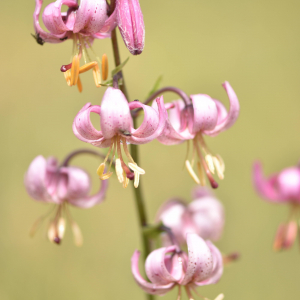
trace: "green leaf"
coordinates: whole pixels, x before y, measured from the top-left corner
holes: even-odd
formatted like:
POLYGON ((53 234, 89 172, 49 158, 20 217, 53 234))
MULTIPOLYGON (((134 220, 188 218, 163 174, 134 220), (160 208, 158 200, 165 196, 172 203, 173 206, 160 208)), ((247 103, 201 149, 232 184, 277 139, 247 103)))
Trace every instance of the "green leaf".
POLYGON ((152 89, 149 93, 147 97, 147 98, 151 96, 151 95, 157 91, 162 81, 163 77, 163 75, 160 75, 157 79, 152 89))
POLYGON ((129 56, 124 62, 119 65, 113 70, 112 69, 111 75, 112 77, 122 70, 123 67, 125 66, 129 59, 129 56))

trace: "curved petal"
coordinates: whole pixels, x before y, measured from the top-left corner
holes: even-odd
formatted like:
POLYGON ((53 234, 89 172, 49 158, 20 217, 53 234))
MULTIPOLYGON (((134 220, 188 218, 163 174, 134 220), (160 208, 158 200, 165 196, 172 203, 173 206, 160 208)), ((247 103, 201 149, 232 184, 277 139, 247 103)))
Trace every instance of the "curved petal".
POLYGON ((35 9, 33 16, 34 22, 34 28, 38 38, 42 39, 42 41, 52 43, 59 43, 63 41, 66 34, 65 32, 61 34, 55 34, 49 33, 43 30, 40 25, 39 22, 39 17, 43 1, 41 0, 36 0, 36 4, 35 9))
POLYGON ((213 198, 213 194, 212 192, 209 188, 201 186, 199 186, 195 187, 192 191, 192 199, 195 199, 193 200, 207 196, 212 196, 213 198))
POLYGON ((131 259, 131 268, 133 276, 138 285, 147 293, 154 295, 163 295, 169 291, 173 288, 175 284, 174 282, 164 285, 160 285, 152 283, 147 282, 140 274, 138 266, 138 262, 140 254, 140 252, 139 251, 135 251, 131 259))
MULTIPOLYGON (((181 116, 180 118, 182 108, 184 107, 183 101, 179 100, 171 102, 174 104, 174 108, 169 109, 169 116, 166 121, 164 129, 161 134, 157 137, 157 140, 161 143, 165 145, 172 145, 179 144, 185 141, 186 140, 193 139, 195 135, 196 134, 191 134, 188 129, 184 130, 185 131, 180 131, 181 125, 181 116)), ((152 107, 158 111, 157 103, 153 102, 152 107)))
MULTIPOLYGON (((157 126, 157 127, 153 133, 153 134, 147 136, 141 137, 135 136, 135 133, 131 134, 133 135, 127 139, 130 143, 135 144, 144 144, 149 142, 158 137, 162 132, 165 126, 165 125, 167 118, 167 112, 164 105, 163 98, 161 95, 160 97, 156 98, 156 101, 158 106, 159 118, 159 122, 157 126)), ((153 126, 148 124, 147 126, 153 126)))
POLYGON ((179 262, 178 258, 171 262, 169 266, 170 269, 168 270, 165 263, 167 253, 173 252, 176 250, 176 246, 166 247, 157 249, 151 252, 148 256, 145 263, 145 268, 147 276, 151 282, 160 285, 165 285, 179 280, 182 275, 182 271, 177 273, 177 278, 173 277, 170 272, 173 268, 173 264, 178 264, 174 266, 178 271, 179 262))
POLYGON ((275 186, 277 175, 270 177, 270 179, 265 179, 262 172, 262 168, 260 163, 256 162, 253 166, 253 182, 256 189, 259 194, 266 199, 270 200, 272 202, 284 202, 285 200, 281 198, 275 186))
POLYGON ((99 131, 95 129, 90 120, 90 113, 92 112, 96 113, 100 115, 100 110, 101 112, 100 106, 93 106, 89 103, 87 103, 79 112, 76 116, 73 122, 73 132, 77 138, 84 142, 86 142, 98 147, 106 147, 110 146, 111 140, 106 140, 103 136, 102 131, 99 131))
POLYGON ((229 129, 236 121, 238 117, 240 108, 239 102, 237 97, 234 91, 230 85, 226 80, 223 86, 227 93, 229 100, 230 104, 230 108, 226 118, 224 118, 222 122, 218 123, 216 127, 212 130, 208 130, 204 132, 206 134, 212 136, 214 136, 218 134, 222 131, 229 129))
POLYGON ((222 255, 217 247, 216 247, 209 241, 206 242, 212 254, 213 260, 213 269, 211 273, 209 278, 203 281, 199 282, 194 282, 196 285, 201 286, 206 285, 213 284, 217 283, 220 279, 223 273, 223 259, 222 255))
POLYGON ((189 122, 189 131, 192 133, 196 133, 200 131, 210 130, 214 129, 217 123, 218 117, 218 112, 216 104, 213 99, 209 96, 204 94, 199 94, 195 95, 190 96, 192 100, 193 106, 193 122, 189 122))
POLYGON ((213 268, 213 260, 211 252, 208 246, 204 240, 195 233, 187 233, 188 257, 188 264, 185 276, 180 284, 185 285, 191 282, 199 282, 205 280, 209 278, 212 272, 213 268))
POLYGON ((224 208, 220 201, 213 197, 208 195, 209 196, 204 196, 200 198, 196 199, 189 204, 187 209, 189 213, 191 219, 196 229, 195 232, 197 233, 204 239, 218 240, 222 234, 225 220, 224 212, 224 208))
POLYGON ((119 0, 116 7, 117 13, 117 20, 120 32, 122 36, 124 42, 127 48, 131 54, 136 55, 141 54, 143 50, 145 41, 145 29, 142 12, 140 7, 139 0, 119 0))
POLYGON ((296 167, 292 167, 284 170, 278 174, 277 179, 277 185, 279 194, 282 199, 293 200, 300 200, 300 169, 296 167))
POLYGON ((94 34, 93 36, 96 38, 100 39, 108 37, 110 37, 111 33, 111 32, 117 25, 117 21, 116 16, 117 18, 117 13, 116 8, 114 11, 106 20, 103 26, 100 31, 94 34))
POLYGON ((124 132, 130 132, 131 134, 131 129, 133 125, 132 117, 131 116, 129 106, 126 98, 121 90, 109 87, 104 94, 101 105, 100 118, 100 122, 103 135, 105 139, 109 139, 113 138, 117 134, 124 132))
POLYGON ((70 0, 57 0, 57 1, 50 4, 46 6, 43 13, 42 18, 46 28, 52 33, 57 35, 62 34, 73 29, 66 26, 66 25, 63 19, 63 17, 61 11, 61 7, 62 5, 66 5, 69 7, 77 8, 78 6, 76 1, 70 0))
POLYGON ((105 180, 101 181, 101 186, 99 190, 95 195, 83 197, 84 198, 68 199, 68 201, 69 203, 75 206, 82 208, 90 208, 96 205, 96 204, 100 204, 105 199, 106 193, 108 186, 108 180, 105 180))
POLYGON ((80 32, 92 34, 99 32, 104 25, 107 18, 107 4, 105 0, 81 0, 80 5, 77 11, 76 16, 76 20, 74 26, 73 32, 76 33, 80 32))
POLYGON ((29 195, 36 200, 48 202, 49 201, 51 201, 48 194, 45 186, 46 164, 46 160, 43 156, 39 155, 32 161, 25 175, 25 177, 24 181, 25 187, 29 195))

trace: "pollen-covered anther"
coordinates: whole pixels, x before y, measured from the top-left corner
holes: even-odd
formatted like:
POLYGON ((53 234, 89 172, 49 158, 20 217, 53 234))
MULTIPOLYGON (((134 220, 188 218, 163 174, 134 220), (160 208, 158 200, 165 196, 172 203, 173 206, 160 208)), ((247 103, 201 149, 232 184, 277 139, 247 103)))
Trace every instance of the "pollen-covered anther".
POLYGON ((84 65, 81 67, 80 66, 79 73, 80 74, 86 72, 90 70, 95 67, 98 63, 95 61, 88 63, 84 65))
POLYGON ((76 85, 78 80, 79 71, 80 67, 80 60, 78 55, 76 54, 73 58, 72 62, 71 73, 71 86, 76 85))
POLYGON ((105 180, 109 178, 110 178, 113 173, 111 172, 106 173, 104 174, 105 167, 105 163, 101 163, 97 170, 97 173, 99 177, 101 180, 105 180))
POLYGON ((103 54, 102 59, 102 78, 104 81, 107 80, 108 76, 108 59, 106 54, 103 54))
POLYGON ((146 172, 135 163, 128 163, 128 165, 134 172, 134 187, 137 188, 139 184, 139 177, 140 175, 144 175, 145 173, 146 172))
POLYGON ((117 176, 120 183, 123 183, 124 179, 124 175, 122 174, 124 174, 120 158, 117 158, 115 163, 115 167, 117 176))
POLYGON ((75 245, 79 247, 82 246, 83 242, 83 238, 82 233, 80 228, 76 222, 72 220, 71 225, 72 230, 73 234, 74 240, 75 245))
POLYGON ((216 173, 215 172, 214 162, 213 157, 211 154, 207 154, 206 156, 205 154, 205 160, 207 163, 209 169, 212 174, 216 173))
POLYGON ((101 77, 100 70, 98 64, 96 64, 93 68, 93 76, 96 87, 101 87, 101 77))
POLYGON ((195 173, 192 167, 190 162, 187 160, 186 159, 185 164, 186 168, 188 172, 194 181, 198 184, 200 184, 200 180, 199 179, 195 173))

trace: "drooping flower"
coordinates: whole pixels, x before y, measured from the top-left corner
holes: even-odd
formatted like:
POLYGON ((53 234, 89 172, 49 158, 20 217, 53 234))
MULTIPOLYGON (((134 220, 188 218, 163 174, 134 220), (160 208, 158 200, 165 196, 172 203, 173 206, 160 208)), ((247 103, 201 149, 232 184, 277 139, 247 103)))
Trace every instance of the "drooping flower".
POLYGON ((220 155, 212 153, 207 146, 202 135, 215 136, 228 129, 236 122, 239 114, 239 101, 234 91, 228 82, 224 82, 223 86, 227 93, 230 103, 230 108, 228 112, 222 103, 204 94, 191 95, 192 104, 185 106, 181 100, 172 102, 172 105, 168 104, 169 113, 169 117, 164 130, 157 140, 166 145, 172 145, 191 140, 193 145, 192 158, 191 162, 187 159, 185 164, 189 173, 197 184, 205 185, 205 173, 214 189, 218 186, 212 175, 216 172, 220 179, 224 178, 225 165, 220 155), (194 173, 193 166, 195 159, 199 177, 194 173))
POLYGON ((105 0, 82 0, 78 6, 78 1, 72 0, 58 0, 48 5, 44 10, 42 17, 44 23, 49 32, 44 31, 39 24, 39 17, 43 1, 41 0, 36 0, 36 5, 33 17, 34 19, 35 38, 40 45, 45 42, 54 43, 59 43, 69 39, 73 40, 72 58, 70 64, 63 65, 61 69, 69 86, 77 85, 80 92, 82 87, 79 75, 93 68, 93 74, 96 86, 100 87, 101 77, 99 67, 97 61, 92 61, 87 51, 91 46, 95 38, 102 39, 110 36, 111 31, 116 27, 116 10, 108 17, 107 12, 108 6, 105 0), (61 12, 62 5, 68 6, 67 12, 61 12), (80 59, 83 57, 85 64, 80 68, 80 59))
MULTIPOLYGON (((48 236, 51 241, 59 244, 63 238, 66 226, 66 219, 69 221, 73 232, 76 245, 80 246, 82 243, 82 237, 80 229, 76 222, 72 219, 68 208, 68 204, 81 208, 89 208, 100 203, 104 200, 107 188, 107 182, 103 182, 97 194, 90 196, 88 195, 91 188, 91 184, 89 176, 85 171, 77 167, 69 166, 58 166, 57 160, 53 157, 46 159, 40 155, 35 158, 31 163, 25 176, 25 186, 28 193, 31 197, 38 201, 55 204, 50 212, 54 212, 54 216, 51 220, 48 230, 48 236)), ((36 222, 33 227, 31 233, 34 234, 37 228, 49 214, 48 213, 36 222)))
POLYGON ((145 174, 144 170, 138 166, 131 156, 126 143, 139 144, 144 144, 149 142, 156 138, 162 131, 164 127, 166 119, 166 110, 165 110, 162 97, 156 99, 158 107, 158 112, 152 108, 137 101, 128 103, 123 93, 119 89, 108 87, 102 99, 101 107, 97 105, 93 106, 88 102, 80 111, 75 118, 73 124, 73 131, 76 137, 82 141, 89 143, 97 147, 104 148, 109 148, 107 155, 103 163, 99 167, 97 172, 101 180, 106 180, 113 174, 110 171, 113 158, 117 156, 115 167, 118 179, 126 188, 130 179, 134 179, 134 186, 138 187, 140 175, 145 174), (144 111, 144 119, 141 125, 137 129, 133 128, 133 120, 129 111, 141 107, 144 111), (90 120, 90 112, 97 113, 100 117, 100 121, 101 131, 95 129, 90 120), (104 173, 105 165, 110 155, 111 157, 111 162, 106 173, 104 173), (122 151, 122 147, 128 162, 128 166, 126 165, 122 151))
MULTIPOLYGON (((224 225, 224 208, 220 201, 206 188, 199 187, 193 190, 193 201, 188 204, 183 199, 174 198, 169 200, 162 205, 158 211, 156 218, 156 222, 161 221, 166 226, 171 229, 178 243, 183 244, 186 242, 186 237, 188 233, 196 233, 204 239, 216 241, 219 239, 222 233, 224 225)), ((164 236, 164 244, 170 244, 169 236, 164 236)))
POLYGON ((125 44, 131 54, 136 55, 141 54, 143 50, 145 41, 145 29, 142 12, 140 7, 139 0, 118 0, 116 9, 117 11, 117 21, 119 29, 125 44))
MULTIPOLYGON (((138 285, 147 293, 154 295, 163 295, 178 285, 178 295, 177 299, 181 300, 181 287, 184 286, 189 299, 194 299, 192 295, 192 291, 197 292, 195 288, 200 286, 217 283, 222 276, 223 270, 222 256, 218 249, 209 241, 206 242, 196 234, 190 233, 187 236, 188 254, 179 250, 176 246, 172 246, 156 249, 150 253, 146 260, 145 267, 146 274, 150 281, 146 281, 140 274, 138 266, 139 255, 139 251, 135 251, 132 257, 131 267, 134 278, 138 285)), ((222 293, 216 298, 221 300, 224 297, 222 293)))
POLYGON ((275 238, 273 246, 274 250, 281 250, 290 248, 293 244, 296 238, 299 224, 300 202, 300 171, 299 167, 293 167, 287 168, 278 173, 272 175, 267 179, 264 178, 261 165, 259 162, 255 162, 253 169, 253 179, 257 192, 265 199, 273 203, 289 203, 291 207, 291 210, 288 221, 279 225, 275 238))

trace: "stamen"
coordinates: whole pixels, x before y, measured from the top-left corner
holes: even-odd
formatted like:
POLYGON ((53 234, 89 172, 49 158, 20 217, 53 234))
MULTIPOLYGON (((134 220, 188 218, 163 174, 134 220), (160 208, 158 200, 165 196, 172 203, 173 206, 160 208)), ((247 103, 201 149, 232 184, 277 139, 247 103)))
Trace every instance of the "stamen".
POLYGON ((123 183, 123 188, 127 188, 129 181, 129 180, 126 176, 126 174, 124 170, 123 171, 124 180, 123 183))
POLYGON ((225 165, 224 161, 220 155, 218 154, 215 155, 215 156, 218 160, 222 171, 224 174, 225 169, 225 165))
POLYGON ((54 242, 58 244, 60 243, 59 237, 58 237, 56 228, 55 223, 56 222, 52 221, 49 226, 47 236, 48 234, 48 239, 52 242, 54 242))
MULTIPOLYGON (((116 144, 114 141, 114 147, 113 152, 111 158, 111 159, 107 173, 108 172, 109 174, 113 161, 114 157, 115 157, 116 148, 116 144)), ((114 140, 115 142, 115 137, 114 140)))
POLYGON ((140 174, 139 173, 135 173, 134 180, 134 187, 137 188, 138 188, 139 184, 139 179, 140 175, 139 177, 140 174))
POLYGON ((96 87, 101 87, 101 76, 98 64, 95 66, 94 66, 93 70, 93 74, 94 80, 96 87))
POLYGON ((121 138, 122 142, 124 151, 127 157, 131 163, 135 163, 129 151, 127 146, 127 142, 125 138, 123 137, 121 138))
POLYGON ((61 217, 58 222, 57 227, 57 233, 59 238, 62 239, 64 235, 66 226, 66 222, 64 218, 61 217))
POLYGON ((207 163, 208 167, 210 171, 210 172, 214 174, 215 170, 213 158, 214 157, 210 154, 206 154, 205 156, 205 160, 207 163))
POLYGON ((224 172, 223 168, 224 169, 222 165, 220 163, 219 159, 215 156, 212 157, 215 167, 216 167, 216 169, 219 179, 223 180, 224 178, 224 172))
POLYGON ((189 300, 194 300, 194 299, 188 286, 185 286, 185 289, 188 296, 189 300))
POLYGON ((80 93, 82 92, 82 84, 79 76, 78 75, 77 87, 80 93))
POLYGON ((72 65, 72 63, 71 63, 67 65, 62 65, 60 70, 61 72, 65 72, 70 69, 71 69, 72 65))
POLYGON ((78 80, 79 70, 80 63, 79 62, 79 56, 76 54, 73 58, 71 70, 71 86, 74 85, 76 85, 78 80))
POLYGON ((108 77, 108 59, 106 54, 103 54, 102 59, 102 79, 105 81, 108 77))
POLYGON ((98 63, 95 61, 88 63, 84 65, 81 67, 80 66, 79 73, 80 74, 86 72, 90 70, 95 67, 98 63))
POLYGON ((66 70, 68 71, 64 72, 64 76, 66 80, 68 86, 71 86, 71 71, 70 70, 66 70))
POLYGON ((120 183, 123 183, 124 179, 123 172, 123 170, 120 158, 117 158, 115 163, 115 167, 117 176, 120 183))
POLYGON ((135 163, 128 163, 128 165, 133 171, 138 173, 139 174, 144 175, 145 173, 146 172, 135 163))
POLYGON ((200 182, 197 176, 194 172, 190 163, 187 159, 185 162, 185 167, 186 165, 187 170, 194 181, 198 184, 200 184, 200 182))
POLYGON ((181 285, 178 285, 178 293, 177 300, 180 300, 181 298, 181 285))
POLYGON ((222 292, 221 294, 216 297, 215 300, 223 300, 225 296, 224 295, 222 292))
POLYGON ((206 186, 206 182, 205 175, 203 168, 200 162, 198 160, 197 165, 198 173, 200 180, 201 186, 206 186))
POLYGON ((82 246, 83 242, 83 238, 82 233, 80 229, 80 228, 76 222, 72 220, 71 222, 71 226, 74 238, 74 242, 77 247, 78 247, 82 246))

